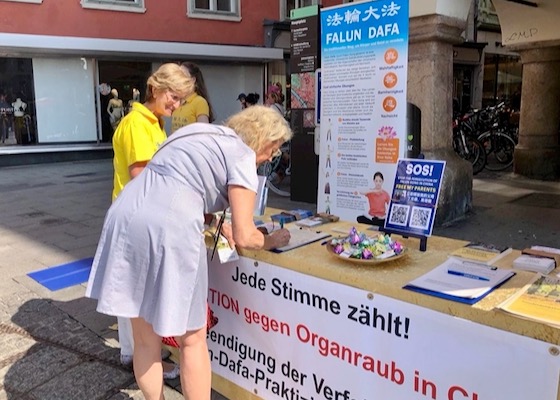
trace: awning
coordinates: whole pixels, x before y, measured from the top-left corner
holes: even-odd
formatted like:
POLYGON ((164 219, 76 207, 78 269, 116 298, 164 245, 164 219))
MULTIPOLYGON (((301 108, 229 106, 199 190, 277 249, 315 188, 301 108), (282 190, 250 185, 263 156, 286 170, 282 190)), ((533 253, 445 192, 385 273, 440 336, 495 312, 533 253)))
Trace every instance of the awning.
POLYGON ((232 61, 265 62, 284 59, 283 49, 248 46, 201 44, 195 43, 167 42, 136 40, 108 39, 55 36, 22 34, 0 33, 0 57, 17 57, 38 55, 75 56, 88 57, 137 58, 160 60, 165 59, 195 59, 232 61))

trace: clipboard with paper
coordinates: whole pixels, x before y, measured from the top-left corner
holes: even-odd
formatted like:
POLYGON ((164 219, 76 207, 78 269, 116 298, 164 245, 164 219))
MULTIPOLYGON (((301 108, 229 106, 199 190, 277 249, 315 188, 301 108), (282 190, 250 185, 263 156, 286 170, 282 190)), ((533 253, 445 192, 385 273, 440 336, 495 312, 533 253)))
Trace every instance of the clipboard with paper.
POLYGON ((313 243, 320 240, 332 236, 328 233, 293 225, 285 228, 290 232, 291 237, 289 243, 285 246, 278 248, 270 250, 276 253, 280 253, 313 243))

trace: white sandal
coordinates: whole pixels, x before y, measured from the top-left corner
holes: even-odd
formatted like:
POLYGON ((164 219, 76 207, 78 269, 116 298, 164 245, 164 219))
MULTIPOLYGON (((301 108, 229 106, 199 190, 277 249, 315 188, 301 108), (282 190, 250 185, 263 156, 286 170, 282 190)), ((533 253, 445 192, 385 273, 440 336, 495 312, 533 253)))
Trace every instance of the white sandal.
POLYGON ((174 364, 174 368, 170 371, 168 372, 164 371, 163 374, 163 378, 168 380, 177 378, 178 377, 180 373, 180 369, 178 364, 174 364))

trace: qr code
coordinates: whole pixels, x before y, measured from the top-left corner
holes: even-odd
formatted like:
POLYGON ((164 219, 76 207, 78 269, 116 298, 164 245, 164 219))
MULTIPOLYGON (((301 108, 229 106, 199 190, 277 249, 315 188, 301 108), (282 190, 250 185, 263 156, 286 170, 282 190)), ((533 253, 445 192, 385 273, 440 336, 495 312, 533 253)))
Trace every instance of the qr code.
POLYGON ((432 209, 428 208, 420 207, 413 207, 411 216, 410 227, 422 229, 427 229, 429 226, 432 209))
POLYGON ((397 225, 406 226, 410 209, 410 207, 406 205, 393 204, 390 212, 389 223, 397 225))

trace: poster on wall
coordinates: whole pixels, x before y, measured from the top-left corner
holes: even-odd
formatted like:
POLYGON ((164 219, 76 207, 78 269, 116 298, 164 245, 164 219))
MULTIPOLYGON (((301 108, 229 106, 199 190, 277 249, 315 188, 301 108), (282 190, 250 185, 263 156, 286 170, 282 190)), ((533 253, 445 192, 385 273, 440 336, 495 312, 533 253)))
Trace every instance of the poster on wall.
POLYGON ((291 82, 291 109, 305 109, 303 119, 304 128, 314 128, 314 114, 312 109, 315 105, 315 71, 318 66, 319 7, 315 5, 292 10, 290 26, 291 34, 291 40, 290 45, 291 49, 290 60, 291 82))
POLYGON ((351 3, 321 10, 321 71, 320 150, 317 205, 319 211, 336 214, 345 220, 362 222, 373 221, 380 226, 384 224, 389 203, 388 187, 395 177, 397 161, 406 155, 406 113, 407 109, 406 94, 408 51, 408 0, 381 0, 374 2, 351 3), (368 193, 383 192, 387 195, 373 203, 368 193))
POLYGON ((297 73, 314 72, 317 67, 318 53, 318 41, 319 29, 318 18, 319 9, 317 5, 305 7, 292 10, 291 15, 290 27, 291 39, 290 45, 291 49, 290 60, 290 72, 297 73))
POLYGON ((213 372, 259 398, 270 400, 350 399, 354 400, 401 399, 472 400, 556 399, 560 360, 550 349, 550 344, 507 332, 356 288, 321 279, 241 256, 237 262, 210 265, 208 301, 220 322, 206 335, 213 372))

